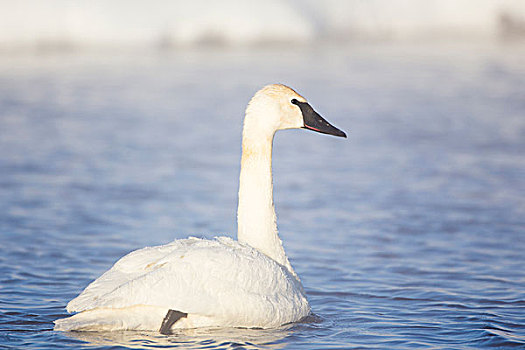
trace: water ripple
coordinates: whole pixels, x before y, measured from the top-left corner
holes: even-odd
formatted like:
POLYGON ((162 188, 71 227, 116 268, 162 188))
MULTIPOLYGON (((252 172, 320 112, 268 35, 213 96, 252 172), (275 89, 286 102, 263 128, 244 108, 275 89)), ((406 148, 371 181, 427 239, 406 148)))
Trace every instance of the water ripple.
POLYGON ((199 52, 140 56, 74 55, 25 58, 24 72, 11 69, 11 60, 0 56, 0 348, 81 348, 296 349, 525 348, 525 219, 524 97, 525 76, 513 61, 525 61, 525 52, 520 47, 417 47, 417 57, 408 57, 400 47, 378 46, 347 51, 335 48, 322 52, 199 52), (242 111, 254 90, 271 80, 289 82, 317 103, 318 111, 350 133, 347 142, 304 132, 284 132, 275 136, 275 195, 281 235, 290 258, 305 287, 314 314, 303 322, 269 330, 222 329, 182 331, 170 336, 144 332, 85 333, 52 331, 53 321, 67 316, 63 307, 89 283, 129 251, 202 232, 204 237, 235 232, 235 212, 242 111))

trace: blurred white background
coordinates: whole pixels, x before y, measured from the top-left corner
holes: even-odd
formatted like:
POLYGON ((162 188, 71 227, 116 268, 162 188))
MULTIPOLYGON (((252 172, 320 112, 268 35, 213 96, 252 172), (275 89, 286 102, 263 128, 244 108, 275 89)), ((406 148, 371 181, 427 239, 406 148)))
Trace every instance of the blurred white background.
POLYGON ((486 40, 498 40, 525 36, 525 0, 324 0, 272 0, 258 1, 228 0, 216 1, 196 0, 192 1, 178 0, 46 0, 0 0, 0 50, 103 47, 120 48, 132 46, 176 47, 208 44, 232 46, 282 43, 300 45, 328 42, 400 40, 435 40, 439 39, 486 40))

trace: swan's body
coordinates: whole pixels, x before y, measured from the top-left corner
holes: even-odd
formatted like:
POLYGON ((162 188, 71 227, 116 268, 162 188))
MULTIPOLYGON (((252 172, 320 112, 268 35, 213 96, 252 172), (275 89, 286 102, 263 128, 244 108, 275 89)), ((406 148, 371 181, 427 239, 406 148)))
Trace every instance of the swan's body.
POLYGON ((55 321, 55 330, 83 330, 87 331, 128 330, 158 330, 163 328, 224 327, 252 327, 269 328, 300 320, 310 314, 310 308, 300 281, 287 258, 277 231, 276 218, 273 202, 273 191, 271 165, 273 136, 278 129, 303 127, 344 137, 342 132, 326 122, 294 90, 282 85, 270 85, 257 92, 247 108, 243 132, 243 147, 239 193, 238 224, 238 241, 224 237, 208 240, 193 238, 178 240, 166 245, 141 249, 133 252, 120 259, 113 267, 92 283, 77 297, 68 304, 67 312, 79 312, 71 317, 55 321), (177 318, 169 320, 171 312, 177 314, 177 318), (167 327, 165 321, 175 322, 167 327))
POLYGON ((252 247, 225 237, 212 240, 205 240, 194 238, 178 240, 163 246, 144 248, 133 252, 122 258, 108 271, 87 287, 82 294, 68 304, 67 311, 80 313, 67 319, 57 321, 57 329, 98 330, 138 329, 143 330, 158 330, 168 309, 182 310, 189 315, 175 323, 174 327, 182 328, 223 326, 262 327, 274 327, 300 319, 309 314, 309 306, 298 280, 284 267, 252 247))

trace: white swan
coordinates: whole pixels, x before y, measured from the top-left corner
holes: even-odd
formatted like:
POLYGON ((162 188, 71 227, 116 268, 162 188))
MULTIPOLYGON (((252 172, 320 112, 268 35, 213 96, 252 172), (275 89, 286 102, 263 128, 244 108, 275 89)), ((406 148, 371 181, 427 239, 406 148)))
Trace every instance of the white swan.
POLYGON ((148 247, 132 252, 119 260, 113 267, 92 283, 77 297, 68 303, 67 312, 78 312, 73 316, 55 321, 55 330, 65 331, 156 330, 166 334, 175 328, 214 327, 250 327, 269 328, 300 320, 310 314, 310 307, 299 279, 286 256, 277 230, 274 206, 271 164, 273 138, 277 130, 293 128, 305 128, 332 135, 346 137, 345 133, 331 125, 314 111, 304 98, 287 86, 275 84, 264 87, 255 94, 248 105, 244 121, 238 211, 238 241, 225 237, 208 240, 193 238, 178 240, 164 246, 148 247))

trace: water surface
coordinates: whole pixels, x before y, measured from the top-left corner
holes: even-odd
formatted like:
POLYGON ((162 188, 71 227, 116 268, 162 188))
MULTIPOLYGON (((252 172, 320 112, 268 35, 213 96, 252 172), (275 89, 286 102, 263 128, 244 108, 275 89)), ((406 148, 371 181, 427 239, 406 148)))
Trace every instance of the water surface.
POLYGON ((343 49, 326 47, 321 50, 201 50, 182 52, 53 54, 0 56, 0 348, 114 348, 118 347, 249 348, 383 348, 394 349, 421 348, 477 349, 487 347, 508 348, 525 346, 525 50, 521 45, 490 45, 422 46, 358 45, 343 49), (128 251, 193 235, 210 238, 217 235, 234 235, 242 117, 247 101, 259 87, 272 82, 288 83, 302 93, 325 118, 348 133, 346 140, 300 130, 279 132, 275 140, 274 167, 275 199, 281 236, 296 272, 300 275, 315 315, 307 322, 270 330, 190 330, 169 336, 140 332, 92 333, 54 333, 53 320, 66 316, 65 304, 128 251))

